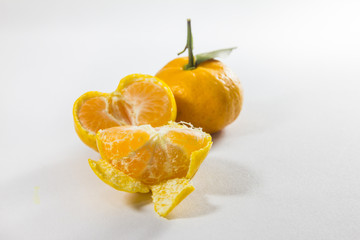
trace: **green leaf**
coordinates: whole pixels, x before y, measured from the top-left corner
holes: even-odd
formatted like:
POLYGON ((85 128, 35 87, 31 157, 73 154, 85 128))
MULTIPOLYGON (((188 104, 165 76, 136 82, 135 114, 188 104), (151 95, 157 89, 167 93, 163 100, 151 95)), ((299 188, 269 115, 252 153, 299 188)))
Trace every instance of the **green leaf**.
POLYGON ((218 57, 226 57, 237 47, 233 47, 233 48, 222 49, 209 52, 198 54, 197 54, 195 58, 196 60, 195 65, 196 63, 196 66, 201 63, 208 60, 218 57))

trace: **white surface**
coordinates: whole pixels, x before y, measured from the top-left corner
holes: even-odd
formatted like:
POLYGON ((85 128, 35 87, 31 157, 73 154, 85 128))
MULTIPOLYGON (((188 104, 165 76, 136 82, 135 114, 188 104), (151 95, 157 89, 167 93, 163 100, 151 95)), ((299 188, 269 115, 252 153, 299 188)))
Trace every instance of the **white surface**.
POLYGON ((319 240, 360 239, 360 96, 359 2, 354 1, 197 1, 166 2, 159 1, 128 2, 120 1, 34 1, 0 0, 0 127, 1 164, 0 187, 0 239, 214 239, 319 240), (194 180, 196 190, 173 211, 168 220, 157 217, 149 200, 149 195, 134 195, 115 191, 101 182, 91 171, 87 162, 88 158, 99 159, 98 154, 83 145, 77 137, 73 128, 72 105, 77 97, 89 90, 108 92, 114 90, 120 78, 135 72, 154 74, 181 50, 185 43, 186 17, 192 17, 195 49, 197 53, 224 47, 239 46, 231 56, 223 61, 239 75, 245 90, 244 107, 239 120, 214 136, 214 146, 194 180), (40 205, 34 202, 35 187, 39 187, 40 205))

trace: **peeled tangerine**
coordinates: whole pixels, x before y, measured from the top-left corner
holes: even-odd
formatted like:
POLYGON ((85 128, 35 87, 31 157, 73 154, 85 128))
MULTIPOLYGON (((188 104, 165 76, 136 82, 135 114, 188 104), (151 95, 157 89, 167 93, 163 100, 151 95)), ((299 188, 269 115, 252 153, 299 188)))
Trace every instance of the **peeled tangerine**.
POLYGON ((98 131, 96 138, 97 145, 102 159, 98 161, 89 160, 90 167, 100 179, 112 187, 118 190, 133 193, 137 192, 144 193, 151 191, 155 210, 159 215, 164 217, 189 194, 195 190, 190 181, 207 155, 211 147, 212 143, 211 136, 199 129, 189 127, 172 122, 161 127, 153 127, 149 125, 133 126, 122 126, 110 128, 98 131))
POLYGON ((96 134, 98 130, 116 126, 131 125, 138 125, 149 124, 154 127, 161 126, 176 118, 176 105, 174 97, 171 90, 166 84, 156 77, 144 74, 132 74, 120 80, 118 87, 113 93, 103 93, 94 91, 88 92, 79 97, 74 104, 73 110, 73 114, 76 132, 83 142, 95 150, 98 150, 96 144, 96 134))

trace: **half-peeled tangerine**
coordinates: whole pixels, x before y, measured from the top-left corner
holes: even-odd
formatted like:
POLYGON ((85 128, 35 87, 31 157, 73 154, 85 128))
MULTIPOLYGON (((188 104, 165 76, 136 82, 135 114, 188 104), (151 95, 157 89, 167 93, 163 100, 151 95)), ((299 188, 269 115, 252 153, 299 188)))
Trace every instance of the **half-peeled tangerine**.
POLYGON ((117 126, 134 125, 140 125, 149 124, 154 127, 165 125, 167 122, 175 120, 176 116, 176 103, 172 92, 166 84, 156 77, 143 74, 132 74, 120 80, 118 87, 113 93, 103 93, 94 91, 88 92, 84 94, 75 101, 73 108, 73 114, 76 132, 83 142, 95 150, 97 150, 96 141, 96 134, 99 130, 117 126))
POLYGON ((88 160, 92 169, 99 178, 109 185, 118 190, 129 192, 139 192, 144 193, 151 190, 155 207, 155 211, 161 216, 165 216, 190 193, 195 190, 190 181, 207 155, 211 147, 212 143, 211 136, 203 131, 175 123, 171 122, 167 125, 155 128, 149 125, 135 126, 125 126, 109 128, 104 130, 100 130, 96 136, 97 145, 102 159, 98 161, 88 160))

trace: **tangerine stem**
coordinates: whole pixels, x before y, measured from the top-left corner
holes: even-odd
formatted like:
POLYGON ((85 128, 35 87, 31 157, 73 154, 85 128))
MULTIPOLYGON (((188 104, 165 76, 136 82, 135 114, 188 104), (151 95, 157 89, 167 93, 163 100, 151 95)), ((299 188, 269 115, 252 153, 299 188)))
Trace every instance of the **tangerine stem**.
POLYGON ((184 67, 184 70, 191 70, 196 68, 196 63, 195 58, 193 54, 193 40, 191 28, 191 19, 187 19, 187 42, 185 47, 184 50, 177 54, 179 55, 186 51, 187 48, 188 52, 188 65, 187 63, 184 67))
POLYGON ((188 55, 188 63, 186 67, 187 70, 190 70, 195 68, 195 61, 193 53, 193 40, 191 28, 191 19, 187 19, 187 37, 188 55))

